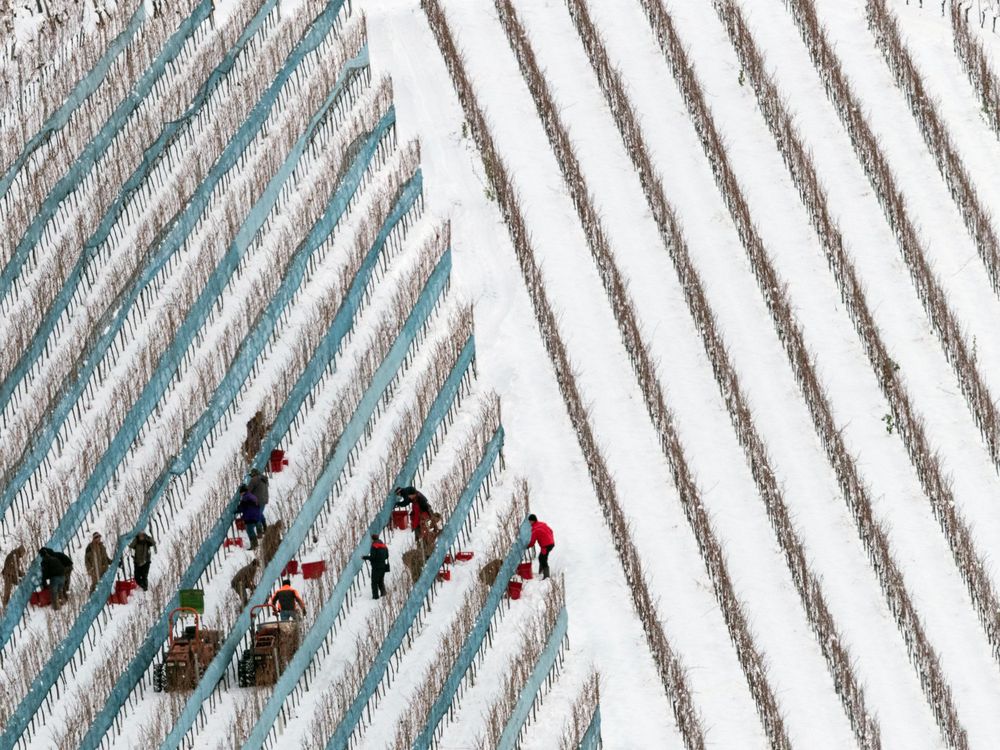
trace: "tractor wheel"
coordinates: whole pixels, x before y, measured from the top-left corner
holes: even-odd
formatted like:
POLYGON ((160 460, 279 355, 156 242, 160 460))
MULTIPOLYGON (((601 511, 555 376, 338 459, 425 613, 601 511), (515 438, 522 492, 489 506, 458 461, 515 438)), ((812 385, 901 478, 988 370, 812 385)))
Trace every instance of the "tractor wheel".
POLYGON ((252 649, 247 649, 241 658, 238 665, 238 677, 240 687, 251 687, 255 686, 255 678, 256 666, 252 649))
POLYGON ((164 663, 159 663, 154 665, 153 672, 153 688, 154 692, 164 692, 164 663))

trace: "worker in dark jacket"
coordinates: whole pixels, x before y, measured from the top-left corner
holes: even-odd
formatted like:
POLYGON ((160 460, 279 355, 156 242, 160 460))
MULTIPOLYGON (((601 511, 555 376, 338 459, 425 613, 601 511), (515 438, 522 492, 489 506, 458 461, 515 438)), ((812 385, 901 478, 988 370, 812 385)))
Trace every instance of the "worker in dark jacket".
POLYGON ((261 524, 263 515, 257 500, 256 496, 249 492, 246 485, 241 485, 240 490, 242 494, 237 510, 237 514, 241 517, 245 524, 246 530, 249 538, 251 550, 256 549, 257 545, 257 536, 262 530, 261 524))
POLYGON ((369 553, 361 558, 370 562, 372 567, 372 577, 371 582, 373 599, 378 599, 386 594, 384 580, 385 574, 390 570, 388 548, 379 538, 378 534, 371 534, 372 541, 369 553))
MULTIPOLYGON (((55 551, 53 553, 58 561, 62 564, 64 572, 61 590, 59 593, 60 605, 68 600, 68 592, 72 573, 74 566, 73 562, 69 555, 63 552, 55 551)), ((55 596, 52 603, 55 604, 55 596)))
POLYGON ((23 575, 21 560, 25 552, 24 545, 20 545, 5 556, 2 570, 2 574, 4 589, 2 602, 5 607, 8 604, 11 592, 17 585, 20 581, 23 575))
POLYGON ((59 609, 66 596, 68 577, 72 569, 72 562, 68 556, 43 546, 40 550, 42 583, 43 588, 49 588, 53 607, 59 609))
POLYGON ((528 549, 532 547, 537 543, 540 550, 538 558, 539 562, 539 571, 543 579, 547 579, 549 576, 548 555, 555 546, 554 539, 554 535, 550 527, 546 524, 538 520, 536 514, 530 514, 528 517, 532 529, 528 549))
POLYGON ((430 515, 432 511, 431 505, 425 496, 414 487, 410 486, 401 488, 395 488, 395 494, 403 499, 395 502, 395 507, 401 507, 410 506, 411 510, 410 512, 411 526, 413 528, 415 539, 419 540, 421 531, 420 524, 422 514, 430 515))
POLYGON ((269 493, 268 478, 257 469, 253 468, 249 473, 250 478, 247 483, 248 491, 256 497, 262 516, 262 525, 265 530, 267 527, 266 510, 269 499, 269 493))
POLYGON ((281 621, 285 621, 298 617, 299 613, 304 614, 306 609, 305 603, 297 590, 292 587, 289 579, 284 579, 281 586, 272 596, 269 602, 279 613, 281 621))
POLYGON ((90 593, 93 593, 98 583, 112 562, 103 543, 101 534, 95 532, 85 551, 85 566, 91 580, 90 593))
POLYGON ((129 545, 133 552, 133 562, 136 582, 144 591, 148 590, 148 575, 151 563, 152 551, 156 546, 155 540, 145 532, 139 532, 129 545))

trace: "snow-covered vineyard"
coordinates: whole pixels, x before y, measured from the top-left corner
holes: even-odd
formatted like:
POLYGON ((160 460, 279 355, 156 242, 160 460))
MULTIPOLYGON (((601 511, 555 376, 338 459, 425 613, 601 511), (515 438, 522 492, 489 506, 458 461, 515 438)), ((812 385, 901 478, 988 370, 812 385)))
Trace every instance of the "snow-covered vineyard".
POLYGON ((994 748, 1000 745, 1000 518, 995 499, 1000 488, 1000 219, 1000 5, 984 0, 184 0, 0 0, 3 78, 0 117, 0 537, 6 588, 0 619, 0 750, 11 748, 846 748, 994 748), (418 486, 441 516, 434 543, 408 529, 395 487, 418 486), (258 546, 242 486, 254 469, 268 474, 267 528, 258 546), (75 561, 64 603, 43 585, 43 546, 75 561), (555 531, 551 579, 539 578, 528 515, 535 513, 555 531), (279 624, 264 606, 287 578, 305 603, 296 624, 279 624), (382 599, 370 595, 372 535, 381 535, 391 564, 382 599), (146 590, 134 586, 138 532, 156 538, 146 590), (87 574, 94 533, 101 533, 111 561, 87 574))
POLYGON ((562 580, 535 580, 526 550, 530 485, 506 466, 499 397, 478 375, 472 306, 451 284, 453 253, 448 222, 426 209, 418 142, 398 139, 390 79, 371 72, 364 15, 344 1, 234 6, 226 19, 207 1, 158 14, 139 4, 114 10, 129 15, 95 69, 126 55, 122 70, 80 79, 63 104, 24 97, 17 106, 41 109, 39 134, 19 132, 16 106, 6 112, 4 294, 5 313, 3 530, 9 547, 59 549, 78 563, 65 603, 50 605, 52 587, 36 592, 44 568, 25 553, 27 573, 5 601, 2 622, 2 747, 406 747, 511 745, 520 741, 579 748, 599 742, 598 687, 589 662, 570 648, 562 580), (395 530, 393 487, 421 485, 443 519, 427 559, 412 557, 414 533, 395 530), (259 608, 287 576, 307 603, 295 630, 282 629, 269 677, 255 659, 269 612, 259 608), (259 547, 233 522, 238 489, 250 468, 271 468, 267 529, 259 547), (374 533, 383 535, 395 566, 385 598, 371 600, 363 561, 374 533), (129 544, 141 530, 157 541, 147 590, 132 592, 129 544), (113 560, 88 591, 88 547, 96 530, 105 533, 113 560), (190 674, 170 666, 177 645, 212 643, 190 658, 190 674), (229 585, 242 568, 257 563, 246 590, 229 585), (102 121, 79 100, 109 107, 102 121))

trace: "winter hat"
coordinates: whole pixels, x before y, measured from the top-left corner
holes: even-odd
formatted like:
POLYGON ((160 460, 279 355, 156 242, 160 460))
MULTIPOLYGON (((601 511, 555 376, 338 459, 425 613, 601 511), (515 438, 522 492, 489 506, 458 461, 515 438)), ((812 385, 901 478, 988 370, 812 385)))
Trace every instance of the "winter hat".
POLYGON ((373 542, 375 542, 379 541, 379 535, 377 534, 371 534, 371 538, 373 542))
POLYGON ((291 584, 290 579, 286 579, 288 578, 282 580, 282 585, 285 586, 290 586, 291 584))
POLYGON ((252 477, 256 477, 260 475, 260 473, 258 469, 254 468, 252 468, 248 474, 252 477))
POLYGON ((94 532, 92 538, 93 539, 98 539, 102 538, 101 534, 98 532, 94 532))
POLYGON ((528 521, 533 523, 538 521, 536 514, 529 514, 528 517, 528 521))

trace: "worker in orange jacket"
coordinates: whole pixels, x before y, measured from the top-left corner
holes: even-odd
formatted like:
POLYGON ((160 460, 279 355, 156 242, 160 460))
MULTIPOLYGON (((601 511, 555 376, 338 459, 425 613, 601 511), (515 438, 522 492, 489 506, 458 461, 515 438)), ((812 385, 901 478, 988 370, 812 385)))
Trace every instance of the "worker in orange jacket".
POLYGON ((286 621, 298 617, 299 613, 304 614, 306 610, 305 604, 302 598, 296 589, 292 587, 289 579, 284 579, 281 586, 272 596, 269 602, 279 613, 281 621, 286 621))

